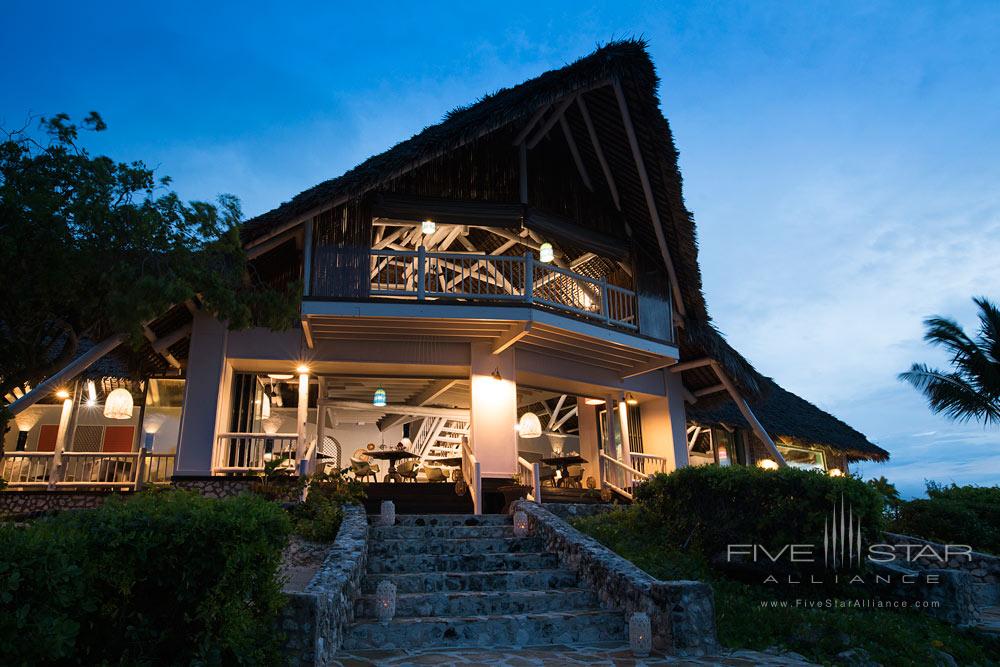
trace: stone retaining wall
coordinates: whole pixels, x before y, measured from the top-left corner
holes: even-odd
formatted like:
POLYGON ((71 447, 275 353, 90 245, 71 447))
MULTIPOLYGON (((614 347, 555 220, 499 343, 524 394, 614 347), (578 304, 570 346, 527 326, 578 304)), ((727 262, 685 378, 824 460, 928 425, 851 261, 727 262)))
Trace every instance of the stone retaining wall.
MULTIPOLYGON (((933 570, 946 570, 964 572, 970 577, 975 595, 976 603, 980 606, 990 606, 1000 604, 1000 557, 979 552, 972 552, 970 556, 953 555, 947 560, 931 554, 930 550, 939 555, 944 553, 945 545, 906 535, 885 532, 883 539, 886 544, 903 545, 930 546, 928 553, 902 564, 907 568, 918 571, 933 570)), ((918 555, 915 549, 913 555, 918 555)))
POLYGON ((48 512, 78 509, 92 509, 98 507, 114 492, 106 491, 92 491, 88 492, 74 491, 57 491, 39 490, 11 491, 5 490, 0 493, 0 519, 32 516, 48 512))
POLYGON ((581 533, 546 509, 534 503, 522 500, 515 503, 513 510, 521 509, 527 513, 532 530, 544 537, 549 551, 557 554, 562 566, 576 573, 586 585, 592 587, 604 606, 624 611, 627 619, 633 612, 646 612, 651 620, 654 648, 688 654, 703 654, 717 650, 717 643, 713 594, 709 585, 696 581, 661 581, 644 572, 629 561, 614 553, 592 538, 581 533))
POLYGON ((568 521, 579 518, 584 518, 593 516, 611 511, 621 506, 608 503, 544 503, 543 507, 563 520, 568 521))
POLYGON ((258 477, 243 476, 235 477, 204 476, 206 477, 174 477, 172 481, 172 487, 194 491, 205 497, 218 499, 236 496, 249 491, 254 483, 259 482, 258 477))
POLYGON ((290 600, 282 612, 281 629, 286 635, 287 665, 330 665, 342 643, 346 626, 353 621, 354 605, 354 594, 361 589, 361 581, 367 565, 368 541, 367 517, 363 506, 349 505, 344 507, 344 518, 334 542, 323 563, 303 592, 288 593, 290 600))

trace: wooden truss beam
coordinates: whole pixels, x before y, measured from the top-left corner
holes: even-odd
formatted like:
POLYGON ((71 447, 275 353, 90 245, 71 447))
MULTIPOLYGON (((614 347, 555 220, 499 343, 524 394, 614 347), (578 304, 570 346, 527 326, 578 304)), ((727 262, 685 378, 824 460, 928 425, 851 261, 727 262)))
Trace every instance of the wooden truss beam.
POLYGON ((787 466, 786 462, 770 436, 761 424, 753 412, 748 403, 740 394, 717 361, 712 360, 711 365, 716 374, 754 432, 760 440, 764 443, 779 466, 787 466))
MULTIPOLYGON (((408 401, 407 405, 418 406, 423 406, 433 401, 451 389, 459 380, 455 379, 436 381, 430 385, 408 401)), ((413 415, 401 414, 388 414, 378 421, 378 427, 381 433, 398 424, 407 421, 413 415)))
POLYGON ((709 365, 714 361, 708 357, 681 362, 671 367, 671 372, 678 373, 688 370, 709 365))
POLYGON ((590 139, 600 164, 611 195, 612 199, 617 210, 621 212, 621 207, 617 187, 611 171, 604 154, 584 99, 582 94, 577 98, 577 102, 587 128, 590 139))
POLYGON ((511 328, 509 332, 500 337, 494 344, 492 350, 492 355, 498 355, 514 345, 528 334, 531 330, 532 326, 532 322, 524 322, 511 328))
POLYGON ((648 373, 657 370, 670 366, 674 364, 674 360, 669 358, 660 358, 636 366, 623 372, 621 376, 622 380, 648 373))
POLYGON ((531 139, 527 141, 526 146, 528 150, 533 149, 542 139, 562 116, 566 110, 576 99, 578 93, 573 93, 564 98, 559 105, 542 125, 531 139))
POLYGON ((589 175, 583 162, 571 130, 564 114, 559 120, 560 125, 565 137, 580 177, 587 189, 593 191, 593 187, 590 180, 589 175))

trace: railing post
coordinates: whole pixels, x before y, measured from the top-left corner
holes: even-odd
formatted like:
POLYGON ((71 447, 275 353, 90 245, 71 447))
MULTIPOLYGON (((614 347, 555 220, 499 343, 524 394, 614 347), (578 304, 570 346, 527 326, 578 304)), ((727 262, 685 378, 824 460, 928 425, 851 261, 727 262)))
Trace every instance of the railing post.
POLYGON ((540 473, 540 463, 534 462, 532 465, 532 485, 535 502, 541 505, 542 503, 542 497, 540 473))
POLYGON ((483 514, 482 501, 481 467, 481 466, 479 461, 475 461, 473 465, 474 489, 474 514, 479 515, 483 514))
POLYGON ((144 447, 139 449, 136 461, 134 485, 134 490, 139 491, 143 487, 144 481, 144 476, 146 461, 146 451, 144 447))
POLYGON ((524 292, 525 301, 529 304, 533 302, 534 280, 534 256, 530 250, 525 256, 524 260, 525 270, 525 283, 524 292))
POLYGON ((606 323, 610 323, 610 315, 609 298, 610 296, 606 279, 602 278, 599 282, 600 295, 601 301, 601 313, 603 318, 606 323))
POLYGON ((425 299, 426 287, 426 248, 422 244, 418 249, 418 279, 417 284, 418 300, 422 301, 425 299))

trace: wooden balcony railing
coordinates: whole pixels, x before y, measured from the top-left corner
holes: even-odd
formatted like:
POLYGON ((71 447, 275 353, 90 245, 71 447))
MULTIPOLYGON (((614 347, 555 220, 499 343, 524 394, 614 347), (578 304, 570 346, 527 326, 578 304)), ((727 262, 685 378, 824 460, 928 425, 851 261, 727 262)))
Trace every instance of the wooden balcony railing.
POLYGON ((218 437, 214 454, 213 473, 252 473, 264 470, 265 463, 277 459, 285 459, 290 471, 294 471, 298 436, 294 433, 222 433, 218 437))
MULTIPOLYGON (((421 248, 416 251, 370 250, 367 283, 361 288, 369 297, 407 299, 422 301, 508 301, 535 304, 628 330, 639 330, 639 299, 636 292, 552 264, 542 263, 529 254, 524 256, 508 256, 466 253, 434 253, 421 248)), ((336 293, 337 283, 333 281, 317 286, 312 295, 323 297, 341 297, 349 295, 336 293)))
POLYGON ((175 454, 148 453, 143 450, 138 452, 113 453, 109 452, 60 452, 58 458, 54 452, 7 452, 0 460, 0 474, 8 483, 11 489, 71 488, 104 488, 137 489, 147 484, 159 484, 170 483, 174 468, 175 454))

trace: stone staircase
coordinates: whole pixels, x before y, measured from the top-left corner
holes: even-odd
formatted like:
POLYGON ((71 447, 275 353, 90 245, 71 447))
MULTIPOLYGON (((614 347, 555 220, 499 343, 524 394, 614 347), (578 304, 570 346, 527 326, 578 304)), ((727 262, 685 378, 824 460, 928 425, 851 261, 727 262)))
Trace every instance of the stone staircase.
POLYGON ((418 649, 456 647, 502 647, 603 642, 626 642, 626 623, 624 613, 600 608, 594 592, 581 587, 575 574, 560 568, 556 556, 546 552, 541 537, 514 537, 511 517, 504 515, 397 515, 397 525, 370 527, 368 568, 355 609, 355 622, 348 628, 343 647, 345 651, 380 649, 418 649), (385 578, 397 584, 396 616, 385 626, 376 619, 376 586, 385 578))

